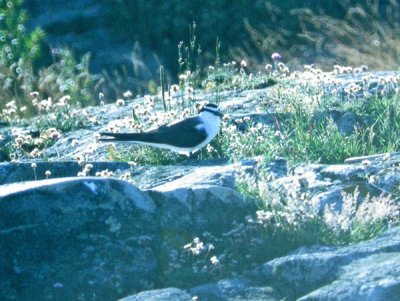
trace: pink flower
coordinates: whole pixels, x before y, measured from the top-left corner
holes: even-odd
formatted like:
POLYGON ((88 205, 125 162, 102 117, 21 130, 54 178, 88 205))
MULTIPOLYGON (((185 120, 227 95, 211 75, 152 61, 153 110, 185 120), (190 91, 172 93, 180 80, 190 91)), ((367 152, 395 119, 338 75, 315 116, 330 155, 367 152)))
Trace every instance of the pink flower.
POLYGON ((271 55, 272 60, 276 61, 280 61, 282 57, 279 53, 276 52, 271 55))

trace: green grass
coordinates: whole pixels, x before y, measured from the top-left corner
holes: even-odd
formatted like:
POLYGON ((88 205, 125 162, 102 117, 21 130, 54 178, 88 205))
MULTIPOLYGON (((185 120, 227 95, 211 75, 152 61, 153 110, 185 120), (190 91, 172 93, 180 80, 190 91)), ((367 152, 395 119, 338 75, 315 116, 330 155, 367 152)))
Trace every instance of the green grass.
POLYGON ((125 148, 122 150, 117 150, 113 147, 109 145, 108 150, 109 158, 114 161, 133 162, 139 165, 173 165, 181 162, 185 160, 185 156, 181 156, 170 151, 157 149, 145 146, 133 146, 125 148))

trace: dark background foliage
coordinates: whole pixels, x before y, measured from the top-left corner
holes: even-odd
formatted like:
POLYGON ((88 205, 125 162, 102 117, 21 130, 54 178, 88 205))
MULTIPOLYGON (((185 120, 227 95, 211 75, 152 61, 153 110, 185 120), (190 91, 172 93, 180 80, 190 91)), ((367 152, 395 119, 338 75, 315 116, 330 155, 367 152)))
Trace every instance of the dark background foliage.
MULTIPOLYGON (((7 15, 9 2, 18 7, 22 2, 28 17, 27 29, 20 38, 20 45, 34 44, 41 48, 32 60, 26 56, 33 47, 18 48, 12 61, 4 59, 5 84, 11 95, 3 98, 6 103, 17 91, 21 97, 26 97, 32 89, 39 90, 45 97, 58 91, 81 96, 95 93, 85 91, 79 83, 82 73, 101 75, 101 80, 90 78, 92 86, 113 97, 128 89, 142 94, 151 91, 149 83, 155 88, 159 83, 159 68, 162 64, 171 84, 176 82, 180 71, 178 61, 178 45, 183 41, 183 50, 190 45, 190 33, 195 23, 196 51, 201 48, 201 55, 196 55, 195 62, 198 68, 205 68, 215 63, 217 39, 222 43, 218 54, 221 62, 246 60, 248 73, 263 69, 265 64, 271 62, 271 54, 278 51, 291 69, 307 64, 314 64, 325 70, 331 69, 334 64, 359 66, 367 65, 372 69, 398 69, 400 53, 399 0, 336 0, 328 1, 295 0, 287 1, 269 0, 237 1, 217 0, 192 1, 118 0, 55 0, 51 1, 35 0, 1 0, 0 5, 7 15), (50 71, 55 84, 45 89, 39 85, 41 78, 37 76, 40 70, 58 62, 61 68, 66 60, 58 57, 56 53, 67 53, 56 49, 71 50, 68 60, 74 62, 73 66, 77 71, 70 70, 76 77, 74 88, 58 87, 59 77, 53 69, 41 74, 43 80, 50 71), (9 73, 8 68, 18 63, 23 75, 9 73), (89 63, 89 71, 82 67, 81 58, 88 53, 84 60, 89 63), (33 31, 39 27, 44 31, 33 31)), ((16 24, 3 30, 19 33, 16 24)), ((6 54, 15 34, 2 48, 6 54)), ((90 79, 86 76, 85 83, 90 79)))
MULTIPOLYGON (((320 15, 329 17, 333 20, 344 20, 349 17, 349 12, 357 8, 364 11, 367 17, 360 21, 366 24, 372 18, 387 22, 398 7, 395 1, 385 0, 376 1, 344 0, 325 1, 321 0, 296 0, 286 1, 272 0, 268 1, 262 0, 248 1, 244 0, 230 1, 226 0, 190 1, 122 0, 102 0, 108 8, 107 19, 111 27, 127 41, 139 41, 142 46, 155 52, 162 58, 164 63, 173 74, 177 72, 177 44, 188 39, 188 27, 194 21, 197 25, 197 39, 203 50, 208 63, 213 62, 215 45, 217 37, 222 41, 221 56, 223 60, 232 59, 237 59, 240 54, 249 56, 253 62, 258 63, 267 61, 271 53, 277 51, 287 55, 286 61, 290 60, 289 55, 294 56, 303 63, 313 63, 322 58, 336 59, 338 63, 346 63, 345 58, 334 58, 327 44, 325 49, 323 44, 333 43, 328 35, 325 41, 316 41, 304 35, 306 30, 316 31, 320 30, 322 35, 327 28, 310 23, 311 15, 316 16, 320 15), (265 45, 266 41, 271 41, 269 45, 265 45)), ((365 24, 365 34, 373 34, 371 28, 365 24)), ((353 41, 353 47, 357 48, 357 41, 353 41)), ((330 28, 334 31, 339 28, 330 28)))

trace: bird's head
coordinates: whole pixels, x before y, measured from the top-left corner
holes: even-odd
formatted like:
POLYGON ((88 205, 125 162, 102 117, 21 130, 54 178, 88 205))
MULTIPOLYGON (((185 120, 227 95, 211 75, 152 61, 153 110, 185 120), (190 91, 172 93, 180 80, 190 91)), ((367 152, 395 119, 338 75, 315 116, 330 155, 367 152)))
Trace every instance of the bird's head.
POLYGON ((206 112, 218 117, 222 117, 223 115, 220 110, 218 106, 214 104, 210 103, 209 103, 200 108, 199 112, 200 114, 204 112, 204 113, 206 112))

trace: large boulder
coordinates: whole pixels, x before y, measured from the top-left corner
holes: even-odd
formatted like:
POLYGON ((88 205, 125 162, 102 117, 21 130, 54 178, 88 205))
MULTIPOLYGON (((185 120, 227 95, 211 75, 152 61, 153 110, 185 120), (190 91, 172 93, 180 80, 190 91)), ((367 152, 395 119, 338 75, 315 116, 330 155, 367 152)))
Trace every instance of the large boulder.
POLYGON ((158 241, 155 203, 145 194, 127 182, 108 178, 67 178, 6 185, 1 186, 0 197, 0 300, 114 300, 127 294, 153 286, 157 276, 157 262, 156 258, 158 241))

